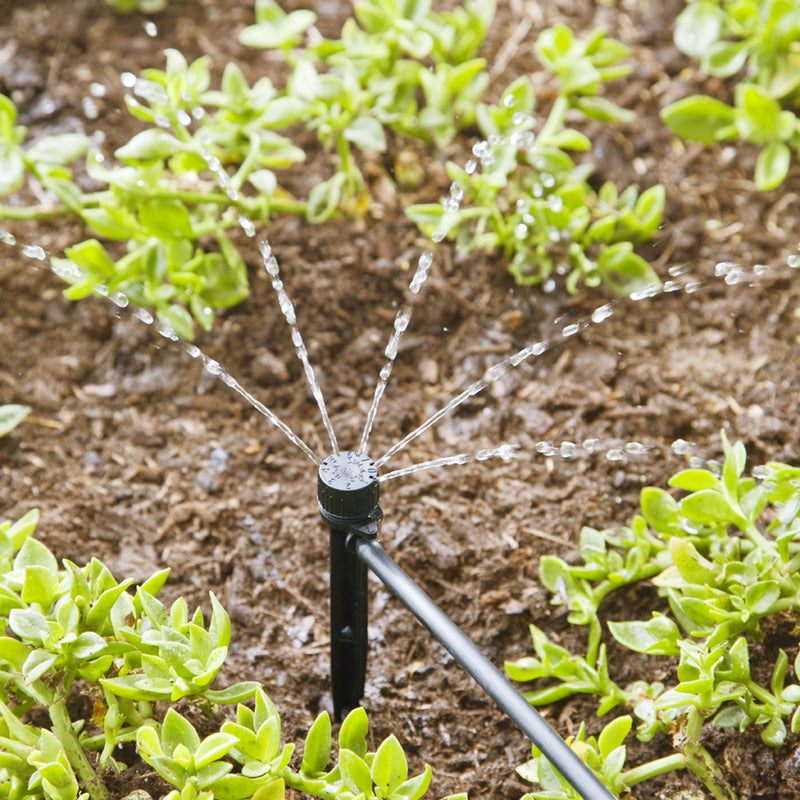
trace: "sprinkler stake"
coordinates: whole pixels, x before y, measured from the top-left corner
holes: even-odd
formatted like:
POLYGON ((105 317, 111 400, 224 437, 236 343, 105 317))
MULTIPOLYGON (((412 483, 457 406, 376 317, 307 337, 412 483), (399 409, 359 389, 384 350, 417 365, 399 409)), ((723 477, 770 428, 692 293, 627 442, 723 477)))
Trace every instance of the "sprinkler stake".
POLYGON ((350 451, 345 451, 330 456, 321 463, 318 475, 318 499, 321 516, 329 527, 330 579, 330 624, 331 684, 335 719, 341 722, 348 712, 360 705, 363 696, 366 672, 368 641, 367 637, 368 603, 367 581, 368 569, 356 555, 349 541, 352 537, 367 540, 376 539, 382 512, 378 504, 380 495, 377 467, 368 456, 350 451))

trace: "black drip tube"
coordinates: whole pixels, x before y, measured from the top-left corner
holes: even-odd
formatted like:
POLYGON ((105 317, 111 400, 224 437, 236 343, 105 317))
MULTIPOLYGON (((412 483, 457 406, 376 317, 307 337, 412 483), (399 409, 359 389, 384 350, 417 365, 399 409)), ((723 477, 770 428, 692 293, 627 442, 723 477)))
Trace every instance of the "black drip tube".
POLYGON ((331 586, 331 679, 335 717, 341 720, 345 713, 358 705, 363 696, 367 658, 367 568, 371 569, 387 587, 419 620, 542 752, 585 800, 613 800, 613 796, 592 772, 479 649, 386 552, 377 539, 378 525, 382 517, 377 467, 368 456, 352 452, 342 452, 326 458, 319 469, 318 498, 321 516, 330 528, 331 586))

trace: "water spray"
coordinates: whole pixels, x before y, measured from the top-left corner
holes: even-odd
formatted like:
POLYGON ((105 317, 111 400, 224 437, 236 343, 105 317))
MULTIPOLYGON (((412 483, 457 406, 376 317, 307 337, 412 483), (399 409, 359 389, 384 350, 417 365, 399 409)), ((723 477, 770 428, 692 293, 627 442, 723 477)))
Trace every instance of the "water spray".
POLYGON ((378 527, 383 515, 379 505, 380 487, 377 464, 365 454, 344 450, 323 460, 318 473, 318 499, 321 516, 330 529, 330 584, 331 680, 335 718, 341 721, 348 712, 359 705, 363 695, 366 675, 368 638, 367 634, 368 612, 367 568, 371 569, 384 584, 418 619, 462 667, 533 742, 585 800, 608 800, 613 797, 592 772, 480 650, 389 555, 378 540, 378 527))

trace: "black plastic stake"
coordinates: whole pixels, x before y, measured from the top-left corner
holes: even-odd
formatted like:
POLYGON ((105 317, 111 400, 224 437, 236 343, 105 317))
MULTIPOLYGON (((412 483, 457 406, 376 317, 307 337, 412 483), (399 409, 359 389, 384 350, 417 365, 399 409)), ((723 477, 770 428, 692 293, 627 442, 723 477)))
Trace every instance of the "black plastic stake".
POLYGON ((331 678, 334 715, 340 722, 348 712, 359 705, 364 693, 368 646, 367 633, 368 615, 367 568, 346 543, 351 533, 367 539, 376 537, 382 513, 378 505, 380 496, 377 467, 368 456, 349 451, 329 456, 320 466, 318 478, 318 499, 321 515, 330 528, 330 604, 331 678))
POLYGON ((614 800, 612 796, 592 772, 479 649, 407 574, 390 557, 377 540, 378 524, 382 518, 377 466, 367 455, 346 451, 328 457, 320 466, 318 480, 318 501, 322 517, 330 529, 331 673, 334 714, 339 722, 351 710, 359 705, 364 691, 367 657, 367 567, 377 576, 423 624, 544 754, 585 800, 614 800))

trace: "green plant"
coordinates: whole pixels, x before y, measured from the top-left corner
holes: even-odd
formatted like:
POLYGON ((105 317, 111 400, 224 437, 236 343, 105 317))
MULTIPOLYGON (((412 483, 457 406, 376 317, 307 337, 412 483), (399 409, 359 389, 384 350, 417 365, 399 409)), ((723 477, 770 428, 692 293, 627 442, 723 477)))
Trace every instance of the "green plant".
POLYGON ((800 50, 796 47, 800 34, 800 5, 794 0, 699 0, 688 5, 676 21, 675 42, 682 51, 698 60, 702 71, 725 79, 744 70, 745 79, 735 85, 733 106, 704 95, 695 95, 673 103, 662 111, 662 120, 682 138, 707 143, 739 139, 762 147, 756 164, 755 181, 760 190, 774 189, 784 181, 790 166, 792 153, 800 154, 800 120, 794 112, 800 101, 800 50))
POLYGON ((118 582, 97 558, 82 568, 65 559, 61 568, 48 548, 32 536, 39 516, 34 510, 16 522, 0 523, 0 797, 10 800, 107 800, 109 793, 103 778, 108 770, 125 770, 119 749, 132 746, 174 790, 165 796, 170 800, 283 800, 285 787, 325 800, 420 800, 432 779, 430 767, 410 778, 404 751, 395 736, 389 736, 374 753, 367 750, 368 720, 363 708, 354 710, 340 727, 338 760, 331 768, 331 722, 326 712, 319 716, 307 735, 300 769, 290 767, 294 745, 282 745, 280 715, 257 682, 244 682, 222 689, 210 688, 226 656, 231 633, 229 617, 212 593, 208 625, 200 609, 190 615, 182 597, 167 608, 155 597, 167 579, 168 569, 156 574, 132 591, 132 580, 118 582), (190 721, 172 706, 178 700, 211 717, 217 704, 237 703, 235 718, 225 721, 219 730, 202 738, 190 721), (75 714, 77 692, 93 701, 91 715, 75 714), (49 716, 50 730, 23 720, 34 712, 49 716), (253 708, 242 702, 254 697, 253 708))
POLYGON ((575 293, 582 282, 591 287, 604 283, 618 293, 629 294, 659 282, 653 269, 633 249, 633 243, 648 240, 660 225, 665 199, 663 186, 655 186, 640 194, 633 184, 621 193, 609 181, 596 192, 588 182, 592 169, 589 163, 576 164, 567 151, 589 151, 592 144, 586 135, 566 124, 570 110, 603 121, 628 122, 632 115, 599 95, 601 84, 626 74, 629 68, 618 63, 628 49, 599 31, 584 42, 563 25, 542 32, 535 49, 543 65, 559 79, 559 94, 537 136, 532 131, 535 99, 528 78, 519 78, 506 88, 500 105, 478 105, 477 120, 485 139, 473 148, 474 159, 462 168, 449 161, 446 169, 454 182, 450 197, 442 204, 415 205, 406 212, 437 242, 448 235, 464 250, 501 250, 509 261, 509 270, 519 283, 552 283, 552 274, 566 275, 567 288, 575 293))
POLYGON ((5 436, 25 419, 31 411, 30 407, 14 404, 9 404, 5 405, 0 405, 0 437, 5 436))
MULTIPOLYGON (((762 740, 773 747, 783 744, 789 732, 800 733, 800 686, 787 683, 790 662, 784 650, 778 652, 767 687, 750 674, 749 649, 762 640, 761 623, 767 616, 798 612, 800 546, 800 468, 777 463, 755 468, 752 476, 745 475, 746 452, 742 444, 731 445, 723 435, 725 461, 720 475, 708 469, 687 469, 672 477, 670 485, 689 493, 679 502, 664 490, 650 486, 641 492, 641 514, 619 532, 583 528, 580 540, 581 563, 573 566, 552 555, 541 559, 542 582, 555 594, 552 602, 568 606, 570 623, 589 626, 587 657, 577 656, 553 642, 539 628, 531 627, 535 654, 506 665, 511 678, 522 681, 550 679, 549 685, 526 692, 527 699, 538 706, 579 692, 599 695, 599 715, 623 703, 639 721, 637 736, 646 742, 659 734, 670 733, 682 759, 673 759, 671 768, 689 768, 699 776, 716 798, 734 797, 711 757, 700 743, 701 726, 736 727, 760 726, 762 740), (678 665, 673 686, 637 681, 624 690, 609 677, 605 648, 601 644, 600 604, 614 589, 633 584, 654 586, 667 607, 646 620, 608 622, 607 628, 617 643, 637 653, 672 657, 678 665)), ((800 658, 794 664, 795 676, 800 675, 800 658)))
POLYGON ((136 11, 148 14, 161 11, 166 7, 168 0, 106 0, 115 10, 121 13, 130 13, 136 11))

